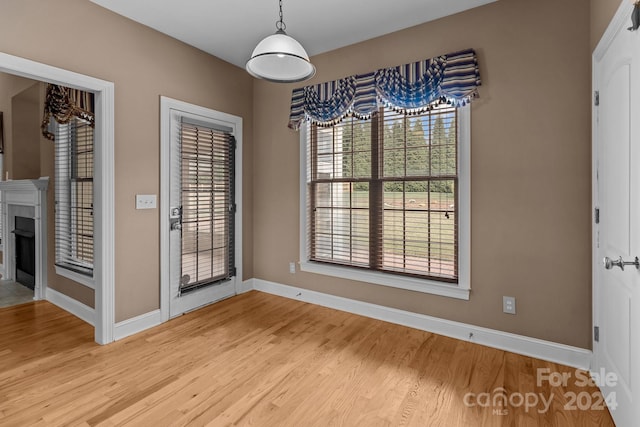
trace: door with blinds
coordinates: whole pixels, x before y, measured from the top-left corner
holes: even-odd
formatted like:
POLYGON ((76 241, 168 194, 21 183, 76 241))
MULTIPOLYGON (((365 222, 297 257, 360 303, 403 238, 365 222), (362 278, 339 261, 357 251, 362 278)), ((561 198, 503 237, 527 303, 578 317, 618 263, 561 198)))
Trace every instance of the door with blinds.
POLYGON ((170 162, 170 206, 169 210, 170 246, 170 318, 212 302, 235 295, 235 200, 234 194, 235 182, 235 140, 232 129, 219 124, 183 116, 172 121, 177 128, 172 134, 170 162))

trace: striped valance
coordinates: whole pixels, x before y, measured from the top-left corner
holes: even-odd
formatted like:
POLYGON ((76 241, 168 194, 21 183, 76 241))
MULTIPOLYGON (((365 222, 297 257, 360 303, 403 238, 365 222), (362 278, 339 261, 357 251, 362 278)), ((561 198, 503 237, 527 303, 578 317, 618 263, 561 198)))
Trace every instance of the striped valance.
POLYGON ((92 128, 95 124, 94 103, 94 94, 89 92, 53 84, 48 84, 47 86, 43 117, 41 128, 43 136, 52 141, 55 141, 55 135, 50 131, 49 127, 51 116, 60 124, 66 124, 74 117, 78 117, 87 121, 92 128))
POLYGON ((421 113, 431 108, 436 104, 445 102, 455 106, 462 106, 478 96, 477 87, 481 85, 475 50, 469 49, 403 65, 377 70, 373 72, 351 76, 341 79, 295 89, 292 97, 289 127, 297 130, 303 120, 307 119, 320 126, 332 126, 350 114, 362 119, 369 118, 378 107, 383 105, 400 112, 413 113, 421 113))

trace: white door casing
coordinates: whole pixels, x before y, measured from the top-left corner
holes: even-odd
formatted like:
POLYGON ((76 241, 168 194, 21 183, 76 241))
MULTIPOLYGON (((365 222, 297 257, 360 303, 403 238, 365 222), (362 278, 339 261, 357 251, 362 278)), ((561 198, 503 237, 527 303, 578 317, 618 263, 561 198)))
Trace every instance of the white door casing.
POLYGON ((210 303, 235 295, 241 291, 242 265, 241 247, 242 237, 242 211, 241 207, 242 193, 241 167, 242 149, 242 118, 169 98, 161 97, 161 233, 161 315, 163 321, 210 303), (183 117, 217 126, 227 127, 236 138, 235 187, 236 203, 235 224, 235 245, 236 275, 229 281, 179 295, 181 272, 180 230, 171 230, 171 223, 175 221, 175 217, 172 213, 172 208, 180 207, 181 182, 180 177, 180 153, 179 140, 180 122, 183 117))
POLYGON ((595 51, 593 57, 593 77, 594 97, 593 120, 593 195, 595 215, 593 233, 593 321, 599 338, 593 342, 594 358, 592 371, 599 373, 596 378, 617 426, 633 426, 640 417, 640 373, 638 369, 640 358, 640 270, 633 263, 640 253, 640 119, 640 33, 628 31, 632 6, 624 1, 595 51), (631 263, 623 266, 615 265, 619 260, 631 263), (606 268, 603 260, 607 257, 610 262, 606 268))
POLYGON ((100 344, 106 344, 114 341, 115 309, 115 254, 114 189, 115 185, 114 170, 114 83, 0 52, 0 72, 12 74, 27 78, 89 91, 95 93, 95 139, 94 156, 94 257, 95 305, 93 322, 95 330, 95 341, 100 344))

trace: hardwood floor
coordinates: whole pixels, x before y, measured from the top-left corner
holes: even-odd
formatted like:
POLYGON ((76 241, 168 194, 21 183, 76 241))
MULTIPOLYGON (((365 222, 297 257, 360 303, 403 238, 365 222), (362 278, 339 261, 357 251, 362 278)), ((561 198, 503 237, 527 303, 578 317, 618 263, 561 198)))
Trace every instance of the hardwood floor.
POLYGON ((179 317, 153 329, 106 346, 94 344, 92 327, 47 302, 36 302, 0 310, 0 426, 160 426, 164 425, 343 426, 613 426, 607 409, 581 410, 572 408, 573 393, 589 397, 589 407, 597 405, 597 388, 579 386, 579 370, 466 342, 254 291, 179 317), (539 369, 549 369, 548 373, 566 373, 571 376, 564 387, 539 380, 539 369), (503 395, 507 406, 499 406, 503 395))

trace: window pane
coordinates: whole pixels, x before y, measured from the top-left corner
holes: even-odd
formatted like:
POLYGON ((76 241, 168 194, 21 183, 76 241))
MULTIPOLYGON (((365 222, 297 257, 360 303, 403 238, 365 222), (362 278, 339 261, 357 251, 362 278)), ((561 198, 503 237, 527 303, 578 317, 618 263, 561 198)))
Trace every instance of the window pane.
POLYGON ((316 208, 320 208, 331 207, 332 199, 332 184, 328 183, 319 183, 315 185, 315 191, 316 199, 314 205, 316 208))
POLYGON ((358 178, 366 178, 371 177, 371 150, 367 151, 358 151, 353 154, 353 162, 354 164, 353 177, 358 178))
POLYGON ((365 178, 371 176, 371 130, 369 122, 359 120, 351 118, 347 118, 341 123, 336 125, 334 135, 335 145, 342 154, 341 158, 337 164, 343 172, 341 177, 350 177, 365 178))
POLYGON ((354 176, 354 172, 353 168, 354 162, 354 152, 344 150, 336 155, 335 166, 336 173, 337 177, 344 178, 350 178, 354 176))
POLYGON ((353 183, 352 202, 354 208, 363 208, 368 209, 369 205, 369 184, 363 182, 353 183))
POLYGON ((312 214, 313 220, 313 232, 311 250, 316 260, 325 260, 352 265, 368 264, 369 217, 367 188, 358 183, 339 183, 329 184, 319 183, 315 185, 316 201, 312 214), (356 185, 360 188, 355 190, 356 185))
POLYGON ((384 129, 383 133, 384 143, 384 149, 405 148, 405 117, 401 114, 388 110, 384 110, 384 129))
POLYGON ((429 127, 429 115, 421 116, 409 117, 408 120, 407 129, 406 146, 410 148, 413 147, 423 147, 429 144, 429 135, 428 131, 429 127))
POLYGON ((318 155, 329 154, 333 154, 333 129, 326 128, 328 129, 318 129, 317 134, 318 134, 317 147, 317 151, 318 155))
POLYGON ((457 171, 457 155, 456 151, 457 137, 455 111, 436 115, 431 118, 431 130, 430 134, 431 154, 431 172, 434 176, 443 175, 455 175, 457 171))
POLYGON ((351 205, 351 193, 350 189, 352 184, 346 183, 333 183, 332 186, 332 197, 333 199, 331 205, 335 207, 349 208, 351 205))
POLYGON ((406 152, 407 159, 406 174, 408 176, 427 176, 429 173, 429 151, 427 145, 420 147, 408 148, 406 152))
POLYGON ((318 155, 317 160, 317 174, 316 179, 330 179, 334 178, 333 171, 333 155, 331 154, 329 155, 318 155))
POLYGON ((401 177, 405 176, 405 152, 406 152, 404 148, 396 149, 398 148, 391 149, 384 148, 383 153, 383 177, 401 177))

